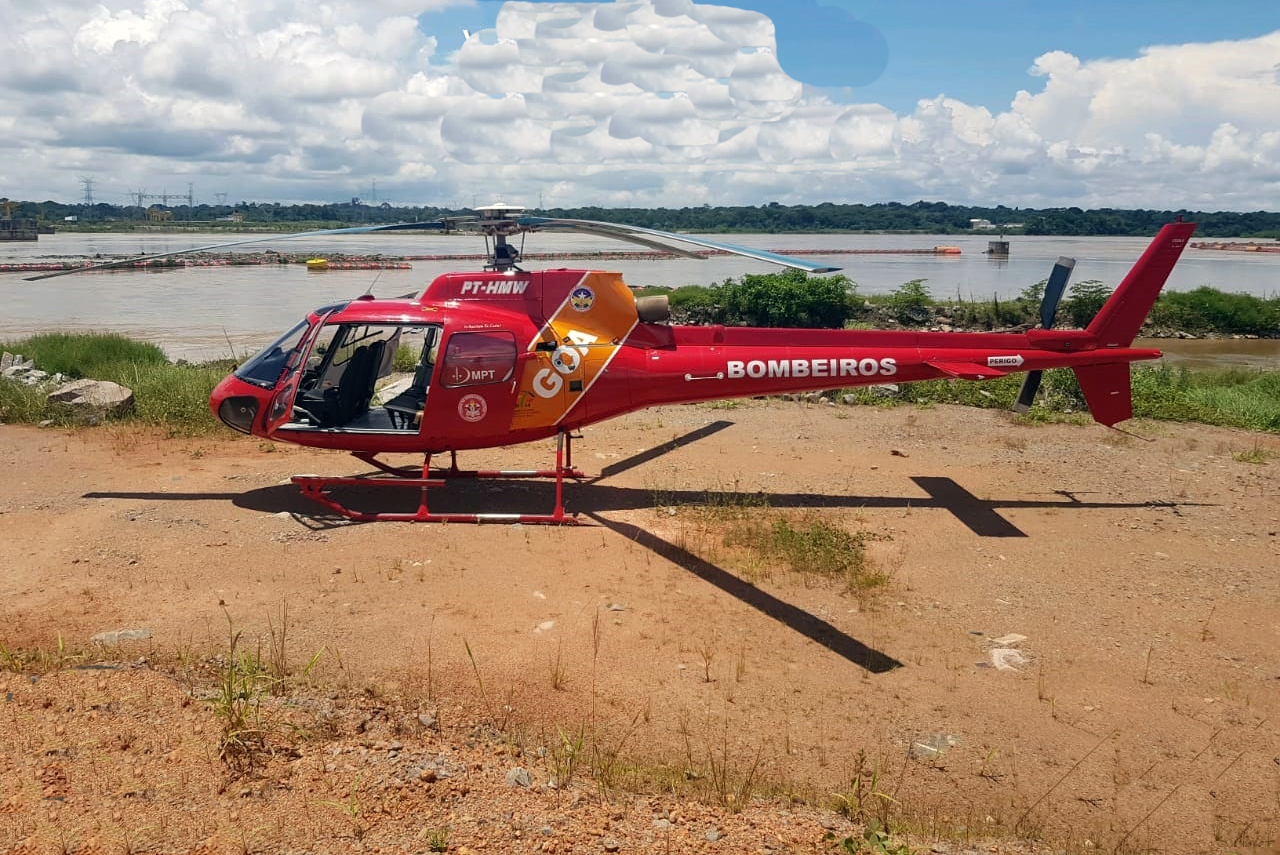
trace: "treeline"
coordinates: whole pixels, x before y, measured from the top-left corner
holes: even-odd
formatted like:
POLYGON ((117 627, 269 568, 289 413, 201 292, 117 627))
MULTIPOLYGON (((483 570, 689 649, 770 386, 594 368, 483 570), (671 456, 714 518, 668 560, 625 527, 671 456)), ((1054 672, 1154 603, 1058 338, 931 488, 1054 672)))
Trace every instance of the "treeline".
MULTIPOLYGON (((881 327, 897 324, 908 329, 944 325, 964 329, 1002 329, 1037 325, 1045 282, 1035 283, 1013 300, 970 301, 934 300, 924 280, 911 280, 888 294, 865 297, 857 293, 856 284, 842 275, 812 277, 796 269, 777 273, 750 275, 712 287, 686 286, 674 289, 645 289, 644 294, 668 293, 674 318, 681 323, 771 327, 836 328, 856 326, 881 327)), ((1154 331, 1193 333, 1199 335, 1244 335, 1280 339, 1280 297, 1265 299, 1246 294, 1226 293, 1207 286, 1186 292, 1165 292, 1150 312, 1149 327, 1154 331)), ((1085 280, 1074 284, 1058 308, 1056 326, 1085 328, 1113 291, 1099 280, 1085 280)))
MULTIPOLYGON (((536 211, 539 215, 626 223, 641 227, 680 232, 909 232, 951 234, 971 231, 971 220, 985 220, 1011 234, 1052 235, 1150 235, 1178 217, 1199 223, 1198 237, 1240 237, 1280 239, 1280 212, 1211 212, 1180 210, 1048 208, 1044 209, 964 206, 922 201, 913 203, 782 205, 775 203, 759 206, 704 206, 677 208, 561 208, 536 211)), ((246 225, 324 224, 338 226, 434 220, 444 216, 463 215, 470 211, 426 206, 369 205, 354 198, 347 202, 324 204, 239 203, 234 205, 172 205, 164 208, 173 215, 170 227, 192 222, 217 227, 239 227, 242 223, 227 220, 235 215, 246 225)), ((61 224, 65 217, 77 217, 82 225, 113 225, 120 227, 147 222, 147 208, 136 206, 66 204, 49 201, 15 203, 14 216, 61 224)))
POLYGON ((1199 224, 1198 237, 1267 237, 1280 239, 1280 212, 1212 212, 1062 208, 1042 209, 960 206, 923 201, 910 204, 892 202, 868 205, 823 203, 816 205, 783 206, 775 203, 757 207, 711 207, 672 209, 622 209, 590 208, 556 209, 546 212, 548 216, 615 221, 667 231, 748 232, 752 233, 881 231, 953 234, 972 231, 972 220, 984 220, 1010 234, 1143 236, 1155 234, 1160 227, 1180 217, 1199 224))

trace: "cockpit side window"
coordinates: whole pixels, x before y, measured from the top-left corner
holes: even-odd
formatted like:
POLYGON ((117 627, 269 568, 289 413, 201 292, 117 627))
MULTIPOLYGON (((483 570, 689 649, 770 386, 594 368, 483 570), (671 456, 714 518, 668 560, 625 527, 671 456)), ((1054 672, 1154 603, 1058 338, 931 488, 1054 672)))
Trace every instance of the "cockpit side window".
POLYGON ((441 376, 445 387, 452 388, 508 381, 513 375, 517 352, 515 337, 511 332, 502 331, 456 332, 449 338, 441 376))

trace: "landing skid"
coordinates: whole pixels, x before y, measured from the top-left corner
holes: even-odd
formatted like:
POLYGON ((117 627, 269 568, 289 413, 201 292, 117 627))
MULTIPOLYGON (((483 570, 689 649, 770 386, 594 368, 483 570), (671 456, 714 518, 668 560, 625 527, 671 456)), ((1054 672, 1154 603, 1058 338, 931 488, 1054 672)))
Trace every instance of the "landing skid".
POLYGON ((579 525, 578 516, 565 513, 563 503, 563 483, 565 478, 579 480, 586 476, 572 465, 571 435, 561 432, 557 437, 555 469, 545 470, 460 470, 457 466, 456 452, 451 452, 451 465, 447 468, 431 469, 431 454, 427 453, 421 468, 395 467, 377 459, 378 452, 355 452, 354 456, 377 468, 382 474, 346 477, 330 477, 311 475, 292 476, 292 482, 300 487, 303 495, 348 519, 361 521, 504 523, 579 525), (428 506, 428 488, 447 486, 448 479, 473 479, 551 478, 555 480, 555 506, 552 514, 482 513, 432 513, 428 506), (346 507, 331 496, 331 489, 338 486, 419 488, 420 495, 418 509, 413 513, 396 512, 367 513, 346 507))

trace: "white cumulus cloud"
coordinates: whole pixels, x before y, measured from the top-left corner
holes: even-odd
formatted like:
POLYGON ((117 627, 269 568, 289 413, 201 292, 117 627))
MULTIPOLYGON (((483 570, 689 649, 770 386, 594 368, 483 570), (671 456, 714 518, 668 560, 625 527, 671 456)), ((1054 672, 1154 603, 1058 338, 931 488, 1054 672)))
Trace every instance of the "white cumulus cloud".
POLYGON ((1007 109, 994 110, 943 95, 922 100, 906 115, 875 104, 840 103, 790 77, 778 60, 772 20, 757 12, 684 0, 504 3, 492 29, 470 34, 424 32, 418 15, 471 0, 101 0, 46 0, 10 6, 0 41, 8 69, 0 79, 0 183, 10 197, 74 199, 81 175, 93 175, 101 198, 124 202, 130 190, 193 182, 202 199, 224 191, 234 199, 334 200, 360 194, 376 179, 385 199, 451 206, 480 194, 559 206, 913 200, 1044 205, 1275 208, 1280 191, 1280 31, 1238 41, 1149 46, 1134 57, 1084 61, 1061 50, 1029 58, 1027 78, 1011 82, 1007 109))

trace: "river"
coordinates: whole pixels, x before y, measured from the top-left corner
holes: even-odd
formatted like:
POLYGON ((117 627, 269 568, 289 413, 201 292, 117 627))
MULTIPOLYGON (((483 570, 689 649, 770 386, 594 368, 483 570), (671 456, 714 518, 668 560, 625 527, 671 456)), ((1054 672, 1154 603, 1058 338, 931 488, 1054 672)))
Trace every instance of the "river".
MULTIPOLYGON (((150 272, 122 271, 72 275, 33 283, 23 281, 24 273, 0 273, 0 339, 14 339, 45 330, 115 331, 160 344, 173 358, 208 359, 255 350, 315 307, 370 291, 384 297, 419 291, 438 274, 479 265, 478 262, 415 262, 412 270, 308 272, 302 265, 182 268, 150 272)), ((804 258, 841 267, 864 294, 885 294, 911 279, 924 279, 935 298, 1012 299, 1025 287, 1047 277, 1059 255, 1077 258, 1073 281, 1098 279, 1115 286, 1150 241, 1144 238, 1011 236, 1011 256, 1001 260, 985 254, 990 235, 740 235, 709 237, 762 250, 929 249, 941 245, 960 247, 960 255, 817 255, 804 258)), ((41 262, 88 256, 167 252, 226 241, 225 234, 58 233, 32 242, 0 242, 0 263, 41 262)), ((1280 294, 1280 255, 1187 249, 1166 287, 1187 291, 1203 285, 1261 296, 1280 294)), ((245 246, 244 251, 272 249, 293 253, 415 255, 483 252, 481 239, 464 235, 379 234, 272 240, 245 246)), ((530 269, 540 266, 597 266, 620 271, 631 285, 711 284, 750 273, 773 272, 776 266, 735 256, 704 259, 576 261, 525 264, 530 269)), ((1200 350, 1214 349, 1210 362, 1280 368, 1280 341, 1182 342, 1162 339, 1156 347, 1205 359, 1200 350)), ((578 235, 536 234, 525 239, 528 252, 628 249, 630 245, 578 235)))

